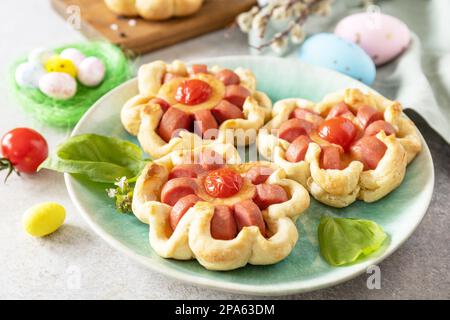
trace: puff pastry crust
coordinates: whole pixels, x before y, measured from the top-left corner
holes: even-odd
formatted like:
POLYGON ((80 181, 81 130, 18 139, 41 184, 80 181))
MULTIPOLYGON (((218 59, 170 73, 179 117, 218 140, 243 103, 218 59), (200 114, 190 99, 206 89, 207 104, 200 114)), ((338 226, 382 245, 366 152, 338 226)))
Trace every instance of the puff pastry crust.
MULTIPOLYGON (((224 98, 225 86, 213 76, 224 69, 216 66, 209 69, 209 74, 190 75, 188 68, 183 62, 176 60, 169 64, 162 61, 157 61, 141 66, 138 72, 138 86, 139 94, 131 98, 124 106, 121 112, 121 120, 124 127, 130 134, 137 136, 142 148, 154 159, 160 158, 177 149, 193 148, 202 144, 210 144, 212 140, 202 139, 198 136, 189 132, 185 132, 167 142, 161 138, 157 131, 161 119, 164 113, 159 104, 153 102, 155 98, 162 98, 178 109, 190 113, 202 109, 212 109, 224 98), (189 77, 206 81, 213 88, 213 92, 209 100, 202 104, 191 106, 182 105, 175 101, 169 94, 174 92, 176 84, 189 77), (164 78, 168 73, 180 77, 163 84, 164 78)), ((257 131, 271 118, 272 103, 269 97, 262 92, 256 90, 256 79, 251 71, 238 67, 234 72, 240 77, 240 86, 245 88, 251 93, 242 106, 243 118, 230 119, 221 123, 218 128, 218 136, 214 141, 224 143, 234 143, 238 145, 245 145, 255 142, 257 135, 257 131)))
MULTIPOLYGON (((133 202, 133 211, 137 218, 143 222, 149 224, 149 237, 150 243, 155 252, 162 257, 183 260, 197 259, 199 263, 209 270, 230 270, 245 266, 247 263, 257 265, 264 265, 277 263, 289 255, 298 240, 298 233, 295 223, 297 218, 309 205, 309 195, 306 189, 293 180, 287 178, 284 170, 279 168, 272 163, 264 162, 242 164, 236 149, 232 145, 215 143, 210 145, 204 145, 192 150, 177 150, 147 165, 137 180, 133 202), (218 240, 212 237, 210 227, 214 211, 215 201, 198 202, 185 213, 172 233, 168 218, 172 207, 159 201, 161 189, 168 178, 170 170, 176 165, 184 164, 187 159, 197 155, 205 150, 213 150, 227 159, 227 164, 240 173, 245 172, 256 165, 268 166, 275 170, 269 177, 266 183, 282 186, 288 192, 289 198, 286 202, 271 205, 266 209, 262 211, 268 232, 268 237, 264 237, 257 226, 244 227, 233 240, 218 240)), ((238 198, 246 197, 237 193, 238 198)))
POLYGON ((135 16, 139 15, 145 19, 158 21, 159 20, 166 20, 175 17, 189 16, 197 12, 201 7, 204 1, 202 0, 105 0, 105 3, 110 10, 117 14, 127 16, 135 16))
POLYGON ((365 93, 358 89, 349 88, 343 91, 330 94, 324 97, 322 101, 316 104, 310 101, 302 99, 288 99, 277 102, 273 109, 273 119, 261 129, 258 138, 258 149, 265 158, 271 159, 287 172, 287 177, 296 180, 306 187, 314 198, 321 202, 334 207, 346 207, 358 199, 367 202, 373 202, 379 200, 400 185, 403 180, 407 166, 421 150, 421 138, 414 124, 402 113, 402 107, 399 102, 390 100, 380 95, 370 92, 365 93), (345 102, 355 114, 360 107, 369 105, 383 113, 384 119, 394 127, 396 133, 389 136, 383 131, 377 132, 376 137, 383 142, 387 148, 385 153, 374 170, 365 170, 362 162, 355 160, 351 161, 345 169, 322 169, 320 163, 321 147, 315 142, 309 143, 304 160, 297 162, 289 162, 286 158, 286 152, 290 145, 289 142, 278 137, 275 132, 286 121, 297 107, 308 109, 322 115, 326 115, 335 106, 341 102, 345 102))

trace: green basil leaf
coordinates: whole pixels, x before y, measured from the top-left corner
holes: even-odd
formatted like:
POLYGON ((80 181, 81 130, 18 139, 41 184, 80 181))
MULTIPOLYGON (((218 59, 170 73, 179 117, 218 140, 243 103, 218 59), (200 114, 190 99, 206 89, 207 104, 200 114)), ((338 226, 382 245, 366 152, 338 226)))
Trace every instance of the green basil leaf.
POLYGON ((44 168, 61 172, 75 174, 80 174, 95 182, 114 183, 117 178, 125 177, 132 178, 138 175, 144 166, 146 162, 142 159, 143 153, 141 149, 133 143, 120 139, 93 134, 84 134, 72 137, 57 147, 57 150, 46 159, 39 169, 44 168))
POLYGON ((328 217, 322 217, 318 229, 318 235, 321 254, 329 264, 337 266, 349 264, 369 255, 376 251, 381 247, 387 236, 383 229, 375 222, 368 220, 345 218, 335 218, 327 216, 328 217))

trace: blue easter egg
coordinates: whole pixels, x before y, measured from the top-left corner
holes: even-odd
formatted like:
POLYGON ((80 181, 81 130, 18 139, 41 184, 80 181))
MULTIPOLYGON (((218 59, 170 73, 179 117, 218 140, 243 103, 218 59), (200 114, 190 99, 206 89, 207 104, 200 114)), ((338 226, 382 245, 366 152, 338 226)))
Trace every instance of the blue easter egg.
POLYGON ((364 83, 370 85, 374 82, 376 74, 376 68, 374 63, 370 57, 366 54, 364 50, 355 44, 333 34, 329 33, 320 33, 310 37, 304 42, 299 51, 299 56, 301 60, 305 62, 334 70, 343 73, 364 83))

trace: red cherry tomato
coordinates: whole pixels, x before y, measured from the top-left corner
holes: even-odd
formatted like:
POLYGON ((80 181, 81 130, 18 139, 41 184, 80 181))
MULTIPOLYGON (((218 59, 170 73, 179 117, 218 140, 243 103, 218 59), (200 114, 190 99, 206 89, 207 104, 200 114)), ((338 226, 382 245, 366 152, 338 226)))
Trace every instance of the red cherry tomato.
POLYGON ((190 105, 195 105, 204 102, 209 98, 212 93, 212 89, 210 85, 204 81, 197 79, 191 79, 182 82, 177 89, 175 97, 176 101, 183 104, 190 105))
POLYGON ((357 134, 357 129, 353 122, 348 119, 339 117, 335 117, 324 121, 319 127, 318 133, 320 137, 330 142, 342 146, 345 150, 349 147, 354 140, 357 134))
POLYGON ((234 195, 239 192, 243 184, 243 178, 237 173, 229 168, 225 167, 210 172, 204 179, 204 186, 208 194, 214 197, 221 198, 226 198, 234 195))
POLYGON ((34 173, 42 162, 48 157, 48 146, 46 141, 43 136, 34 130, 27 128, 16 128, 5 134, 1 140, 1 152, 4 158, 8 159, 10 163, 17 171, 27 173, 34 173))

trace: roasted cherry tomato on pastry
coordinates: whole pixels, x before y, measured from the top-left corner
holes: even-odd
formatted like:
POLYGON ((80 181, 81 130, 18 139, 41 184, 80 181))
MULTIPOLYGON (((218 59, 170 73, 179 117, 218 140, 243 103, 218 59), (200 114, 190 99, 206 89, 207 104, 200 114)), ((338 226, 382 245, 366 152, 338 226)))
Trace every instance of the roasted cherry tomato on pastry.
POLYGON ((177 89, 175 99, 180 103, 188 105, 194 105, 199 104, 205 102, 209 98, 212 93, 212 89, 210 85, 206 82, 198 79, 191 79, 182 82, 177 89))
POLYGON ((229 168, 225 167, 210 172, 204 179, 204 186, 207 193, 213 197, 224 198, 230 197, 234 195, 239 192, 243 184, 243 178, 236 172, 229 168))
POLYGON ((319 126, 318 133, 320 137, 326 140, 331 143, 339 145, 346 149, 352 144, 357 135, 357 129, 353 122, 345 118, 337 117, 326 120, 319 126))
POLYGON ((1 140, 1 152, 3 157, 0 163, 0 170, 7 169, 9 170, 8 177, 14 169, 18 172, 29 173, 34 173, 42 162, 48 157, 48 146, 46 141, 43 136, 36 131, 28 128, 16 128, 6 133, 1 140))

